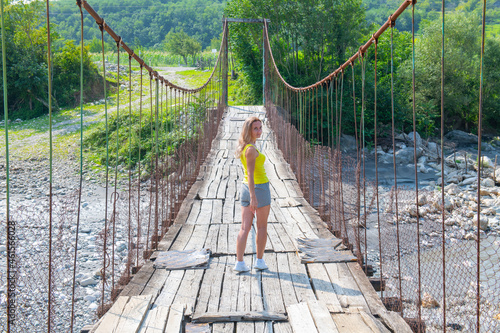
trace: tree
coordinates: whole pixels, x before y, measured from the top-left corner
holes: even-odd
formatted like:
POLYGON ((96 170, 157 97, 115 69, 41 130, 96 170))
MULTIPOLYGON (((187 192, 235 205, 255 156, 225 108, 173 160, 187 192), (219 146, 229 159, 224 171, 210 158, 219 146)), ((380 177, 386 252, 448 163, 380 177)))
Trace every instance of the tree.
POLYGON ((194 61, 194 57, 201 51, 201 44, 194 38, 187 35, 182 29, 178 32, 170 31, 166 36, 164 41, 166 50, 174 54, 182 56, 184 60, 187 66, 187 57, 192 56, 194 61))

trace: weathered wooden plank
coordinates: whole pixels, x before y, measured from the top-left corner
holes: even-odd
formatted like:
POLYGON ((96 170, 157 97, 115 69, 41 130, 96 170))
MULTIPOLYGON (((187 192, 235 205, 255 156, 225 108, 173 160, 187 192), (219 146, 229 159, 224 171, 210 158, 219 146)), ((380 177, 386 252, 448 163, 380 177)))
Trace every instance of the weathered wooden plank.
POLYGON ((274 333, 293 333, 292 327, 291 326, 289 322, 277 322, 273 324, 273 327, 274 333))
POLYGON ((180 224, 174 224, 170 226, 167 232, 163 238, 161 240, 158 245, 158 251, 168 251, 176 238, 182 226, 182 224, 178 223, 180 224))
POLYGON ((378 320, 372 315, 363 311, 360 311, 359 313, 363 319, 365 323, 373 332, 382 333, 390 333, 390 331, 378 320))
POLYGON ((212 332, 215 333, 233 333, 235 329, 235 323, 231 323, 233 322, 229 323, 214 323, 212 326, 212 332))
POLYGON ((185 272, 185 270, 173 270, 169 275, 165 282, 164 287, 155 302, 155 304, 165 306, 171 306, 172 304, 185 272))
POLYGON ((99 333, 106 333, 113 332, 117 325, 128 301, 129 301, 130 297, 126 296, 119 296, 113 305, 108 311, 103 319, 95 330, 94 332, 99 333))
POLYGON ((319 333, 338 333, 338 330, 332 318, 329 310, 324 302, 320 301, 308 301, 307 304, 312 315, 319 333))
MULTIPOLYGON (((251 278, 253 273, 252 269, 251 271, 243 273, 238 273, 239 280, 237 300, 237 304, 236 311, 251 311, 251 278)), ((244 260, 249 267, 252 267, 252 255, 245 255, 244 260)))
POLYGON ((239 279, 238 275, 233 272, 232 267, 234 264, 236 259, 233 255, 227 259, 227 263, 225 268, 225 272, 224 279, 222 284, 222 288, 219 307, 219 311, 223 312, 232 311, 236 311, 236 308, 238 292, 239 279))
POLYGON ((270 183, 276 192, 277 195, 276 198, 288 198, 290 195, 284 183, 279 179, 270 179, 270 183))
POLYGON ((153 299, 154 301, 161 291, 163 287, 165 282, 170 274, 170 270, 162 269, 155 269, 155 270, 150 279, 144 287, 140 294, 143 295, 153 295, 153 299))
POLYGON ((318 238, 317 228, 313 228, 306 218, 299 209, 299 207, 291 207, 287 208, 282 208, 283 212, 288 212, 292 219, 295 220, 301 231, 309 238, 318 238))
POLYGON ((302 333, 306 332, 311 333, 318 333, 314 320, 309 310, 307 303, 303 302, 287 306, 287 311, 292 328, 294 333, 302 333))
POLYGON ((177 237, 170 248, 170 250, 175 250, 180 251, 184 250, 185 247, 191 237, 192 233, 194 229, 194 225, 183 225, 177 237))
POLYGON ((185 222, 185 224, 194 224, 197 222, 198 216, 200 212, 200 209, 202 202, 201 200, 193 200, 192 206, 188 216, 185 222))
POLYGON ((193 313, 202 278, 206 270, 200 269, 195 270, 191 269, 190 270, 186 270, 181 283, 178 289, 174 300, 174 304, 176 303, 181 304, 185 304, 185 315, 189 316, 193 313))
POLYGON ((310 300, 315 300, 316 298, 313 291, 309 280, 308 275, 305 269, 305 265, 301 264, 298 256, 294 253, 287 253, 293 285, 299 302, 310 300))
POLYGON ((309 273, 311 277, 311 282, 314 287, 315 292, 318 299, 326 304, 330 312, 343 312, 341 305, 337 297, 331 281, 330 280, 323 264, 318 263, 316 264, 308 264, 307 266, 309 273))
POLYGON ((286 252, 292 252, 297 251, 296 242, 293 241, 287 231, 287 228, 284 227, 284 224, 278 223, 277 223, 273 225, 275 230, 279 237, 284 248, 285 253, 286 252))
POLYGON ((253 311, 264 311, 263 299, 262 290, 262 272, 257 270, 253 270, 252 274, 250 276, 250 290, 251 294, 250 305, 250 309, 253 311))
POLYGON ((168 320, 165 331, 165 333, 181 333, 182 331, 182 323, 184 315, 185 306, 184 304, 180 304, 174 303, 170 308, 170 310, 168 320))
POLYGON ((119 321, 114 329, 114 332, 127 333, 137 333, 143 321, 151 303, 152 295, 145 295, 141 296, 131 296, 124 309, 120 317, 119 321))
MULTIPOLYGON (((221 224, 219 227, 219 233, 217 247, 217 253, 220 254, 227 254, 229 253, 228 244, 228 225, 226 224, 221 224)), ((231 241, 232 248, 233 247, 235 246, 235 241, 231 241)))
POLYGON ((220 224, 213 224, 209 226, 209 229, 204 243, 202 247, 210 249, 213 254, 217 251, 217 247, 219 232, 220 224))
POLYGON ((266 249, 269 247, 269 249, 273 250, 275 252, 285 252, 285 248, 281 241, 281 240, 275 228, 275 223, 269 223, 267 227, 268 241, 266 244, 266 249), (270 243, 268 247, 267 243, 270 243))
POLYGON ((283 298, 278 274, 278 266, 275 253, 265 253, 264 258, 269 269, 262 274, 263 307, 266 311, 279 312, 285 312, 285 307, 283 302, 283 298))
POLYGON ((234 209, 235 207, 235 202, 234 198, 229 198, 224 201, 223 208, 222 224, 223 223, 233 223, 235 211, 234 209))
POLYGON ((199 249, 201 248, 201 244, 204 244, 206 238, 208 233, 209 227, 209 225, 195 225, 195 227, 192 233, 191 237, 183 250, 199 249))
MULTIPOLYGON (((288 163, 284 162, 280 162, 279 160, 274 163, 278 177, 282 180, 296 180, 296 178, 291 169, 288 163)), ((283 161, 283 160, 284 159, 280 160, 283 161)))
POLYGON ((324 266, 328 273, 330 279, 333 283, 334 288, 338 296, 339 301, 343 308, 355 307, 362 308, 367 312, 371 312, 353 276, 345 263, 325 263, 324 266))
POLYGON ((350 333, 354 332, 359 333, 373 333, 372 329, 365 323, 362 316, 358 313, 333 313, 332 317, 338 329, 339 333, 350 333))
POLYGON ((221 200, 213 200, 213 204, 212 209, 211 219, 209 222, 210 224, 221 223, 222 221, 222 217, 223 201, 221 200))
POLYGON ((190 323, 186 323, 184 333, 211 333, 212 331, 209 324, 208 323, 198 324, 190 323))
POLYGON ((168 307, 153 305, 151 309, 147 314, 143 324, 140 329, 138 333, 163 333, 167 323, 170 307, 168 307))
POLYGON ((411 329, 404 319, 398 314, 393 312, 387 311, 381 300, 364 273, 358 263, 347 263, 347 266, 352 274, 359 288, 363 295, 372 314, 378 314, 384 323, 395 332, 411 333, 411 329))
POLYGON ((192 321, 196 323, 217 322, 229 322, 252 321, 287 321, 287 316, 283 313, 279 313, 264 311, 245 311, 241 312, 237 311, 230 312, 225 312, 205 313, 200 316, 193 316, 192 321))
POLYGON ((206 312, 217 312, 219 307, 219 300, 221 296, 222 284, 224 277, 225 268, 227 260, 226 256, 223 257, 213 258, 209 268, 205 273, 197 300, 195 312, 194 316, 199 316, 206 312))
MULTIPOLYGON (((217 188, 216 198, 220 199, 224 199, 226 196, 226 192, 228 181, 229 181, 230 167, 229 163, 226 161, 223 168, 222 172, 221 179, 218 189, 217 188)), ((227 157, 227 149, 226 151, 226 159, 227 157)))
POLYGON ((201 201, 200 213, 197 217, 195 224, 210 224, 211 222, 212 216, 212 212, 213 200, 209 199, 204 199, 199 201, 201 201))
POLYGON ((253 322, 236 322, 235 324, 236 328, 236 332, 243 333, 254 333, 255 331, 255 326, 253 322))
POLYGON ((278 267, 279 280, 281 287, 281 291, 283 299, 285 306, 287 306, 298 303, 298 300, 293 286, 292 279, 290 272, 290 268, 288 262, 288 257, 286 253, 277 253, 276 255, 278 267))
POLYGON ((297 198, 298 197, 303 197, 303 193, 297 181, 295 180, 283 180, 283 181, 287 187, 287 189, 291 197, 297 198))
POLYGON ((122 296, 128 296, 139 295, 143 290, 152 276, 155 271, 153 266, 153 262, 149 261, 148 260, 134 276, 130 282, 126 285, 120 294, 122 296))

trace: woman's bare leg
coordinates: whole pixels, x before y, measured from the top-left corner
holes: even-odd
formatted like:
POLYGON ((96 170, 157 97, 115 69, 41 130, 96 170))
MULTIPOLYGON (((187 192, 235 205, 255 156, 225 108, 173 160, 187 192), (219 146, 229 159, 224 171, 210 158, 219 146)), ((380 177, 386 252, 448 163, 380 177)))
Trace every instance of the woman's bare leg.
POLYGON ((245 251, 248 235, 251 229, 254 215, 249 207, 244 207, 243 205, 242 210, 242 221, 241 228, 238 235, 236 248, 237 258, 238 261, 243 261, 244 251, 245 251))
POLYGON ((257 209, 256 213, 257 217, 257 222, 256 220, 257 228, 256 237, 257 259, 262 259, 264 252, 267 240, 267 226, 268 218, 270 210, 270 205, 268 205, 257 209))

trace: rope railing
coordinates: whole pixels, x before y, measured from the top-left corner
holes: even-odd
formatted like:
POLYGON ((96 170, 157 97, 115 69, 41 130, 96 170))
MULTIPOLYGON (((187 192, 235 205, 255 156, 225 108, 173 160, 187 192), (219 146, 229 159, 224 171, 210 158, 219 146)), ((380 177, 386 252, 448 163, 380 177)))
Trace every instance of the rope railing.
MULTIPOLYGON (((447 193, 449 186, 445 179, 446 161, 444 140, 445 126, 444 103, 447 97, 444 84, 445 48, 445 2, 442 2, 441 97, 441 147, 438 159, 442 174, 437 189, 420 186, 419 155, 417 144, 416 54, 415 31, 415 13, 416 1, 404 1, 382 26, 341 66, 321 80, 305 87, 296 87, 284 80, 273 55, 267 24, 264 20, 265 74, 265 107, 279 147, 296 176, 305 198, 316 208, 335 236, 343 240, 344 245, 353 251, 365 272, 371 279, 387 308, 400 313, 410 325, 414 332, 459 330, 474 332, 493 332, 500 328, 498 311, 494 305, 499 296, 497 287, 499 270, 493 266, 499 253, 491 248, 493 236, 489 236, 481 223, 481 202, 485 200, 481 190, 485 178, 481 156, 483 67, 480 68, 477 167, 475 209, 472 234, 457 241, 455 234, 457 228, 452 222, 452 210, 447 193), (394 52, 394 29, 397 18, 411 5, 412 31, 411 82, 406 89, 410 92, 413 132, 409 137, 412 154, 412 186, 402 185, 401 176, 406 170, 399 162, 396 129, 395 97, 398 93, 395 87, 394 52), (384 110, 391 120, 386 124, 380 123, 380 111, 377 102, 377 63, 380 38, 385 33, 390 33, 386 43, 390 43, 390 109, 384 110), (374 84, 373 123, 373 140, 366 137, 366 71, 373 71, 374 84), (380 184, 381 158, 379 135, 381 124, 388 128, 391 152, 385 153, 386 168, 393 175, 388 184, 380 184), (373 68, 369 69, 367 55, 372 45, 374 50, 373 68), (350 124, 353 138, 346 136, 345 122, 350 124), (346 113, 345 108, 350 104, 353 111, 346 113), (374 148, 370 153, 369 144, 374 148)), ((484 54, 486 1, 483 10, 481 60, 484 54)))
MULTIPOLYGON (((6 216, 0 227, 3 236, 5 229, 8 260, 6 275, 6 311, 0 314, 0 332, 76 332, 97 319, 87 314, 99 317, 106 313, 123 289, 148 261, 154 251, 163 249, 162 238, 176 219, 182 204, 207 157, 227 103, 227 22, 223 27, 222 43, 217 61, 209 77, 201 86, 194 88, 180 86, 171 82, 139 57, 85 0, 77 0, 81 20, 80 49, 80 93, 79 128, 79 153, 72 157, 59 156, 53 149, 58 123, 52 115, 51 92, 49 88, 48 154, 36 158, 48 161, 48 168, 43 171, 48 187, 47 202, 33 206, 25 203, 9 201, 9 188, 10 152, 7 92, 4 84, 5 149, 7 193, 6 216), (86 82, 83 74, 84 48, 84 11, 94 18, 101 31, 103 109, 101 118, 103 139, 102 166, 100 171, 91 171, 92 164, 85 160, 84 151, 92 150, 84 136, 84 128, 89 125, 83 93, 86 82), (96 186, 102 195, 102 204, 96 202, 90 218, 84 196, 95 190, 96 185, 88 181, 88 175, 94 173, 102 179, 96 186), (109 68, 104 53, 105 38, 108 34, 116 42, 117 70, 109 68), (90 310, 85 295, 87 283, 95 286, 90 310), (62 182, 68 177, 74 180, 75 187, 65 189, 68 193, 61 194, 62 182), (124 50, 129 55, 128 70, 120 62, 120 53, 124 50), (91 231, 92 246, 83 235, 91 231), (116 80, 110 90, 109 75, 115 76, 116 80), (140 95, 133 101, 132 94, 136 87, 140 95), (141 70, 134 73, 132 69, 134 61, 141 70), (91 271, 81 263, 90 262, 93 266, 91 271), (69 174, 62 174, 60 169, 70 168, 69 174), (124 84, 129 94, 124 94, 124 84), (82 233, 82 222, 86 227, 82 233), (72 171, 78 176, 73 179, 72 171)), ((51 49, 49 0, 47 1, 47 30, 48 60, 53 56, 51 49)), ((3 81, 6 82, 5 35, 2 30, 3 81)), ((52 83, 51 67, 49 63, 48 86, 52 83)), ((0 271, 0 285, 4 282, 3 267, 0 271)), ((1 303, 3 308, 3 293, 0 294, 1 303)), ((4 17, 2 0, 2 23, 4 17)), ((23 167, 15 166, 18 172, 23 167)))

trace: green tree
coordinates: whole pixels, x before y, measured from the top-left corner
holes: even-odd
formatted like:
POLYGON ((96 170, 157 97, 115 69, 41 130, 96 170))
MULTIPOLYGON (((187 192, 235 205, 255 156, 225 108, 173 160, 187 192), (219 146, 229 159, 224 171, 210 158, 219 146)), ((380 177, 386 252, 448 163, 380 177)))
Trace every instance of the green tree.
POLYGON ((192 56, 194 61, 195 56, 201 51, 201 44, 194 38, 188 35, 181 29, 179 32, 170 31, 166 36, 164 41, 166 50, 174 54, 182 56, 184 60, 186 65, 188 64, 188 56, 192 56))

